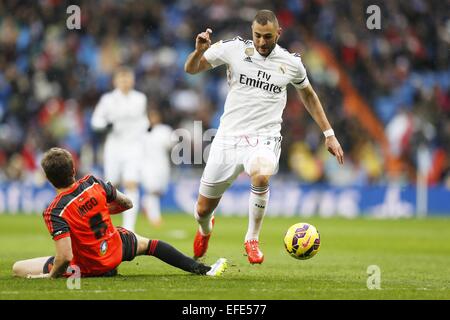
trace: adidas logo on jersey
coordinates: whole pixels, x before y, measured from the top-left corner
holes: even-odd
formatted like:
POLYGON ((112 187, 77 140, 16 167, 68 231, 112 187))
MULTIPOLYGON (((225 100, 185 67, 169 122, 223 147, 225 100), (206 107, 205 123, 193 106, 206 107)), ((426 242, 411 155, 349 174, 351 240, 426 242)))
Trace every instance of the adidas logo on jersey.
POLYGON ((252 63, 252 61, 251 57, 247 56, 248 57, 244 58, 244 61, 252 63))

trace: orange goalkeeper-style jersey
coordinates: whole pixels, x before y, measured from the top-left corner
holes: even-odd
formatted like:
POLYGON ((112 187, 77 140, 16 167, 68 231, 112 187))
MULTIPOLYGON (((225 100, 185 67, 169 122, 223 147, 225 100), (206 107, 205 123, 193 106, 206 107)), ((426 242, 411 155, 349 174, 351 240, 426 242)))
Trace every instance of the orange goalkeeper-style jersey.
POLYGON ((112 223, 107 205, 116 199, 116 190, 110 183, 106 183, 89 174, 78 181, 68 190, 57 195, 53 201, 43 213, 44 220, 49 231, 55 241, 70 236, 73 254, 71 265, 79 266, 82 276, 88 276, 100 275, 117 267, 122 262, 122 242, 119 233, 112 223))

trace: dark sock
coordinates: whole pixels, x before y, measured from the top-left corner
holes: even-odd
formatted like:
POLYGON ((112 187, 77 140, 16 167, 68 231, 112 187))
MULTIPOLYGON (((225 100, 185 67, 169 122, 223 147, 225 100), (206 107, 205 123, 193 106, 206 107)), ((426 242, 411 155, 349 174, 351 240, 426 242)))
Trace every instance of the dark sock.
POLYGON ((204 275, 212 268, 210 267, 198 262, 192 258, 185 255, 169 244, 163 241, 159 240, 150 240, 148 246, 147 255, 151 255, 158 258, 166 263, 183 270, 189 272, 197 274, 204 275))

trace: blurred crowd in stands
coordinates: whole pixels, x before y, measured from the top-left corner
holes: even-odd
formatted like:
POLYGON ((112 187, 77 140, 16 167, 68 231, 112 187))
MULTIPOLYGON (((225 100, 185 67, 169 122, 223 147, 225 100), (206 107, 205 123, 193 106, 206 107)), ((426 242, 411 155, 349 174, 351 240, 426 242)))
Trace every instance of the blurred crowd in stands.
POLYGON ((338 164, 323 148, 323 135, 300 102, 293 89, 289 89, 282 133, 284 137, 279 176, 290 176, 306 183, 327 182, 337 185, 358 185, 387 182, 394 178, 402 182, 415 183, 417 166, 417 150, 423 146, 431 169, 428 174, 429 184, 444 183, 450 187, 450 19, 446 1, 432 0, 364 1, 328 0, 231 0, 81 1, 81 30, 69 30, 66 26, 66 9, 72 2, 57 0, 25 1, 12 0, 0 2, 0 181, 40 179, 39 160, 44 150, 56 145, 68 148, 76 155, 80 173, 102 169, 101 151, 102 136, 94 134, 89 124, 92 112, 101 94, 111 89, 111 74, 120 65, 132 66, 136 75, 136 88, 148 96, 150 107, 161 110, 166 122, 174 128, 192 128, 192 120, 201 120, 204 129, 217 128, 227 90, 225 68, 221 67, 200 75, 190 76, 182 70, 186 57, 194 49, 195 35, 209 27, 213 30, 213 41, 239 36, 251 40, 250 23, 258 9, 271 9, 276 13, 283 31, 279 44, 292 52, 300 52, 312 83, 323 105, 346 154, 346 164, 338 170, 338 164), (362 123, 346 113, 343 103, 345 93, 340 90, 339 78, 309 44, 315 41, 329 47, 361 97, 370 107, 384 128, 390 152, 404 162, 404 170, 392 177, 385 171, 385 156, 379 145, 367 131, 362 123), (369 30, 366 26, 366 7, 374 4, 381 8, 381 30, 369 30))

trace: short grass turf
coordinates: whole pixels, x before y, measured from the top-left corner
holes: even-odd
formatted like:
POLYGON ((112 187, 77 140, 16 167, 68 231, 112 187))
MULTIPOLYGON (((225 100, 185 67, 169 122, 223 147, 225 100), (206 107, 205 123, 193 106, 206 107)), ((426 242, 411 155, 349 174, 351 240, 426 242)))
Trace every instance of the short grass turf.
MULTIPOLYGON (((450 218, 440 218, 393 220, 377 220, 366 218, 350 220, 335 218, 331 219, 291 217, 266 217, 260 239, 260 245, 266 257, 263 265, 250 265, 244 255, 243 240, 247 226, 247 217, 226 217, 218 216, 205 262, 212 263, 219 257, 229 258, 230 266, 223 277, 216 278, 195 276, 167 265, 153 257, 138 257, 134 261, 123 263, 119 268, 119 276, 112 278, 82 278, 80 290, 68 290, 65 279, 49 280, 45 279, 33 280, 13 278, 10 269, 16 260, 52 255, 54 251, 54 246, 40 215, 0 215, 0 299, 139 299, 172 300, 285 300, 342 299, 450 299, 450 218), (294 259, 285 252, 283 241, 284 234, 290 225, 302 221, 314 224, 320 231, 322 243, 320 251, 314 258, 304 261, 294 259), (368 290, 367 285, 367 267, 376 264, 381 270, 381 290, 368 290)), ((165 214, 163 226, 157 229, 150 227, 142 215, 138 220, 137 233, 153 239, 161 239, 170 243, 186 254, 191 255, 196 223, 191 216, 184 214, 165 214)), ((114 223, 120 224, 121 216, 115 216, 114 223)))

